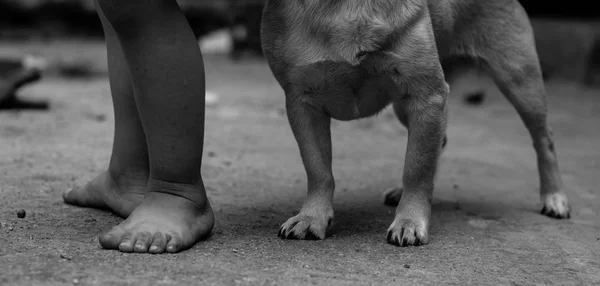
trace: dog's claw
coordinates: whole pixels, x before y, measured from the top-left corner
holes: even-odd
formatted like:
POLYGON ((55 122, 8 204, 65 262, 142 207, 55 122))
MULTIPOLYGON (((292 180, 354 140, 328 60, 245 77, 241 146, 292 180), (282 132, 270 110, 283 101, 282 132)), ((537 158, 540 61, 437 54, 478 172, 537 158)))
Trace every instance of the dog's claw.
POLYGON ((418 246, 426 244, 428 237, 427 232, 424 226, 420 226, 410 221, 403 221, 396 224, 396 220, 389 229, 387 235, 387 243, 400 247, 414 246, 418 246))
POLYGON ((289 231, 285 237, 285 239, 298 239, 298 238, 293 231, 290 231, 290 233, 289 231))
POLYGON ((281 226, 280 231, 280 235, 277 235, 284 239, 293 239, 316 240, 324 239, 326 231, 328 227, 331 223, 331 218, 322 218, 324 219, 310 216, 298 215, 291 218, 285 223, 281 226))
POLYGON ((415 235, 416 239, 414 245, 415 246, 419 246, 423 245, 421 242, 421 241, 418 237, 415 231, 415 235))
POLYGON ((562 214, 550 209, 551 210, 547 209, 549 208, 543 207, 540 213, 547 216, 551 218, 560 219, 571 219, 570 212, 567 212, 563 214, 562 214))
POLYGON ((281 226, 280 229, 278 236, 283 239, 297 239, 297 238, 294 233, 293 229, 296 225, 297 223, 298 222, 294 223, 287 228, 284 228, 284 226, 281 226))
POLYGON ((543 198, 543 207, 540 213, 549 217, 557 219, 570 219, 570 211, 567 198, 564 193, 554 193, 543 198))

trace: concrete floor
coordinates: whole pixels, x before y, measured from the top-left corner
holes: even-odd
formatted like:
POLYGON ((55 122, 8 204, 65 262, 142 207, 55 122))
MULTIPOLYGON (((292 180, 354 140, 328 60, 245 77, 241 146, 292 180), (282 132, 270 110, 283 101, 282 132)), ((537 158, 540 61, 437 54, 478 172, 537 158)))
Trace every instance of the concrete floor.
POLYGON ((382 191, 400 183, 407 134, 389 109, 373 119, 333 124, 334 165, 337 187, 335 199, 336 221, 325 241, 285 241, 275 237, 280 224, 298 211, 305 193, 305 176, 298 150, 285 116, 283 95, 264 62, 253 60, 235 64, 220 56, 205 57, 208 89, 220 95, 217 103, 207 107, 203 176, 218 219, 211 238, 178 255, 140 255, 101 250, 96 236, 122 220, 109 213, 64 205, 60 195, 67 188, 83 184, 106 168, 112 143, 113 116, 102 43, 57 42, 48 44, 4 44, 4 51, 38 53, 52 60, 86 60, 100 73, 89 79, 68 79, 49 74, 42 81, 21 91, 26 98, 51 100, 50 112, 0 111, 0 285, 63 285, 67 284, 156 285, 218 284, 225 285, 540 285, 600 285, 600 127, 600 90, 585 89, 574 84, 554 81, 548 83, 549 121, 553 128, 561 168, 573 209, 571 220, 558 221, 539 215, 538 181, 535 156, 528 133, 512 108, 487 79, 468 77, 453 85, 450 103, 449 143, 442 160, 435 190, 430 245, 420 247, 398 248, 387 244, 384 237, 395 208, 382 205, 382 191), (463 104, 463 93, 481 89, 487 90, 485 101, 479 107, 463 104), (28 215, 21 220, 16 213, 25 209, 28 215))

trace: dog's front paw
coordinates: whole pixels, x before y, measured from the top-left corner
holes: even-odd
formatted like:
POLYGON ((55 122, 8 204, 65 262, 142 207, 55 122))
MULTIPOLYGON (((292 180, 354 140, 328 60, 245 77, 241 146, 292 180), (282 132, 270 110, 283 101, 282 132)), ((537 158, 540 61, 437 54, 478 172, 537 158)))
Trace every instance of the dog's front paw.
POLYGON ((385 191, 384 194, 384 204, 390 206, 396 206, 399 204, 402 194, 402 188, 400 187, 395 187, 397 188, 392 188, 385 191))
POLYGON ((424 220, 420 219, 400 219, 396 218, 389 228, 387 234, 387 242, 393 245, 398 246, 406 247, 407 246, 418 246, 422 245, 427 244, 428 240, 428 232, 427 225, 424 220))
POLYGON ((331 223, 333 217, 318 217, 299 214, 287 220, 280 228, 278 236, 283 239, 293 239, 316 240, 325 239, 327 229, 331 223))
POLYGON ((557 192, 559 193, 554 193, 546 195, 542 199, 543 203, 543 207, 540 213, 553 218, 560 219, 570 218, 570 210, 568 201, 567 197, 563 192, 557 192))

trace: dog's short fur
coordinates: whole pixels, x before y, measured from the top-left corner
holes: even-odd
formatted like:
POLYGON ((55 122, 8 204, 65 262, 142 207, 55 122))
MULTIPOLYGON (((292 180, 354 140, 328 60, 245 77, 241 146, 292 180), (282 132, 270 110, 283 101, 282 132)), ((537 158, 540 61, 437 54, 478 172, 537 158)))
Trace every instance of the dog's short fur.
POLYGON ((531 26, 523 7, 515 0, 268 0, 263 13, 261 33, 263 50, 272 71, 285 93, 288 118, 299 147, 308 178, 308 195, 299 213, 283 224, 278 235, 283 238, 323 239, 334 215, 332 204, 334 185, 331 150, 330 119, 351 120, 374 115, 391 103, 399 119, 409 130, 402 189, 394 188, 385 194, 386 204, 397 204, 395 217, 387 233, 387 242, 400 246, 427 244, 432 197, 436 167, 445 139, 447 110, 446 100, 449 89, 445 76, 455 59, 470 59, 485 69, 516 109, 530 132, 537 155, 543 205, 542 213, 555 218, 569 218, 569 208, 563 184, 560 177, 551 132, 547 124, 545 91, 531 26))

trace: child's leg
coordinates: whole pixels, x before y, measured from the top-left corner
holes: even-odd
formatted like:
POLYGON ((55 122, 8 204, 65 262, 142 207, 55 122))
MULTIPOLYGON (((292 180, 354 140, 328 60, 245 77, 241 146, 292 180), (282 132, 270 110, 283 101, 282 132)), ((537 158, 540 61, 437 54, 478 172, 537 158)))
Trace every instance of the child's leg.
POLYGON ((206 196, 200 172, 203 146, 204 124, 204 72, 201 54, 193 33, 186 19, 174 0, 129 1, 113 0, 101 0, 98 5, 114 29, 125 56, 133 84, 135 99, 148 145, 150 168, 148 191, 144 200, 125 221, 100 238, 103 247, 130 251, 155 253, 180 251, 192 246, 211 231, 214 220, 213 213, 206 196))
POLYGON ((79 206, 108 209, 126 218, 141 202, 146 191, 146 184, 148 180, 149 164, 147 145, 146 140, 134 98, 134 94, 131 79, 124 55, 114 30, 103 14, 98 10, 102 23, 106 41, 109 76, 115 119, 115 129, 112 153, 109 167, 107 171, 99 175, 84 187, 72 189, 63 195, 65 202, 79 206))

